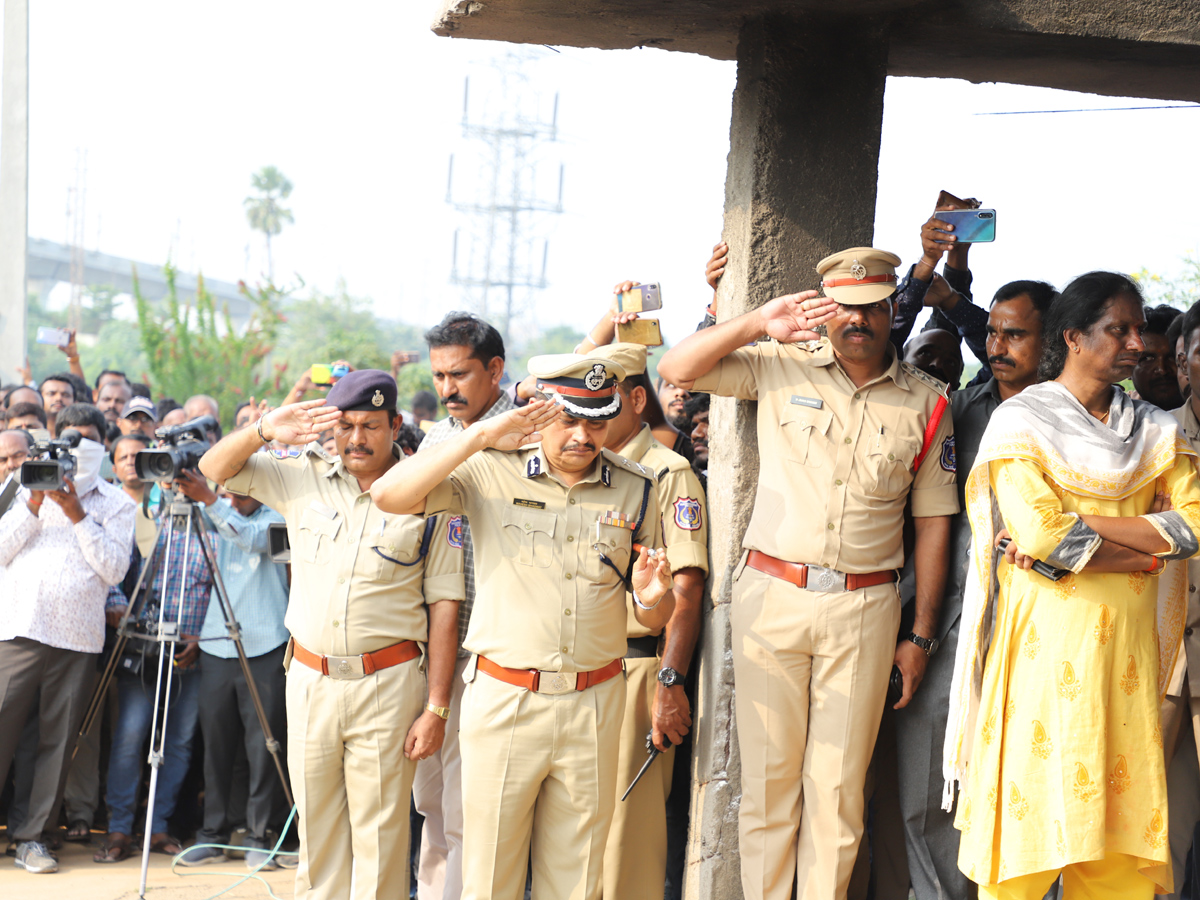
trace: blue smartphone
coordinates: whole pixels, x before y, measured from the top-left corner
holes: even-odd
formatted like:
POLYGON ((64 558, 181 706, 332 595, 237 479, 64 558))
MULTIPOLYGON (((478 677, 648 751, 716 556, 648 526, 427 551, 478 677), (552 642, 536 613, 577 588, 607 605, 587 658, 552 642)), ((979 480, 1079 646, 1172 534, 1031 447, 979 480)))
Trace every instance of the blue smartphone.
POLYGON ((995 209, 970 209, 966 210, 944 210, 935 212, 933 216, 955 227, 953 233, 959 243, 991 242, 995 240, 996 214, 995 209))

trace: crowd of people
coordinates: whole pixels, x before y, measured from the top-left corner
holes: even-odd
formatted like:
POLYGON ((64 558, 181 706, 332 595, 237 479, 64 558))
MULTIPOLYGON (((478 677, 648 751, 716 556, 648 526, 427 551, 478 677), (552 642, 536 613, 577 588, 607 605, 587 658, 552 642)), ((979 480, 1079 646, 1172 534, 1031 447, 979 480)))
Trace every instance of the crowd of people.
MULTIPOLYGON (((95 863, 121 863, 144 845, 193 867, 241 855, 252 870, 295 865, 298 898, 377 898, 647 900, 683 896, 698 646, 709 573, 709 398, 752 400, 759 464, 741 556, 731 573, 731 660, 740 773, 738 849, 743 895, 754 900, 1003 898, 1187 896, 1200 803, 1200 706, 1189 680, 1199 664, 1200 492, 1195 463, 1200 444, 1200 308, 1148 307, 1128 276, 1097 270, 1062 287, 1024 277, 999 286, 986 306, 975 301, 967 245, 936 212, 921 226, 919 260, 903 273, 898 255, 875 248, 847 248, 817 265, 821 288, 775 298, 738 316, 716 307, 730 248, 718 243, 705 270, 713 297, 697 329, 659 357, 616 334, 634 315, 607 303, 574 353, 533 357, 526 372, 510 372, 502 336, 482 318, 453 311, 425 335, 435 388, 399 402, 396 373, 412 354, 396 354, 391 372, 353 367, 324 392, 305 375, 277 405, 251 398, 230 412, 203 394, 179 403, 108 369, 88 384, 73 340, 64 348, 69 370, 3 388, 0 475, 16 478, 44 441, 71 437, 74 472, 57 491, 21 488, 0 516, 0 780, 6 779, 9 852, 27 873, 53 873, 62 841, 96 842, 95 863), (149 481, 137 454, 170 442, 162 430, 189 423, 204 437, 204 455, 162 481, 149 481), (169 700, 152 817, 140 821, 146 744, 169 700), (187 502, 215 548, 215 569, 166 522, 187 502), (203 802, 192 842, 171 827, 200 767, 203 802), (297 842, 280 842, 294 794, 297 842), (285 563, 270 538, 281 525, 291 546, 285 563), (90 731, 78 732, 90 704, 103 711, 90 731), (964 344, 979 364, 967 380, 964 344), (117 650, 111 685, 99 676, 117 650)), ((716 445, 725 473, 737 468, 744 450, 730 437, 716 445)))

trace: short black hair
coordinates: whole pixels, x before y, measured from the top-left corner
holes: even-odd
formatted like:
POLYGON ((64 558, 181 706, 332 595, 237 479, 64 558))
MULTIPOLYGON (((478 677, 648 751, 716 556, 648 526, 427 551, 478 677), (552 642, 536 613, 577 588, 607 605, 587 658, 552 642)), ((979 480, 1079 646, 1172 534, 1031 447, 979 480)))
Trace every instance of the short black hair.
POLYGON ((1176 343, 1182 334, 1182 330, 1185 316, 1183 315, 1183 311, 1179 311, 1182 313, 1173 320, 1166 330, 1165 335, 1169 345, 1173 350, 1176 343))
POLYGON ((56 433, 61 435, 66 428, 94 426, 102 439, 106 436, 108 429, 108 423, 103 414, 96 406, 86 403, 78 403, 67 406, 58 412, 56 419, 56 433))
POLYGON ((628 397, 634 388, 641 387, 649 393, 653 390, 647 372, 642 372, 633 375, 629 375, 622 381, 618 383, 618 386, 628 397))
POLYGON ((237 417, 239 412, 250 405, 250 401, 242 401, 235 406, 234 417, 235 422, 237 417))
POLYGON ((455 311, 447 314, 439 324, 425 333, 424 338, 429 348, 448 346, 465 346, 470 348, 472 357, 481 361, 485 366, 495 357, 505 360, 505 349, 503 339, 495 327, 471 313, 455 311))
POLYGON ((4 399, 4 405, 6 409, 11 408, 13 395, 19 390, 24 389, 31 391, 41 399, 41 394, 37 387, 30 385, 19 384, 13 386, 4 399))
POLYGON ((1033 280, 1016 280, 1001 286, 995 293, 992 300, 992 305, 1011 300, 1026 294, 1035 308, 1044 318, 1052 303, 1059 295, 1058 291, 1049 283, 1033 280))
POLYGON ((684 414, 690 419, 699 413, 709 411, 710 407, 710 397, 709 393, 697 392, 692 394, 684 404, 684 414))
POLYGON ((18 429, 7 429, 1 433, 13 433, 21 435, 25 440, 28 449, 32 449, 36 442, 33 436, 25 429, 20 428, 18 429))
POLYGON ((174 397, 163 397, 156 404, 157 419, 161 422, 166 415, 175 410, 182 407, 174 397))
POLYGON ((151 444, 151 439, 144 435, 138 432, 133 432, 128 434, 124 434, 114 440, 109 453, 110 461, 115 464, 115 455, 120 444, 125 441, 132 440, 142 443, 144 448, 149 448, 151 444))
MULTIPOLYGON (((59 372, 48 376, 42 379, 37 388, 38 392, 42 392, 46 383, 51 382, 58 382, 70 384, 74 396, 78 398, 78 389, 71 373, 63 372, 59 372)), ((86 402, 90 397, 90 389, 88 396, 78 402, 86 402)))
POLYGON ((412 398, 411 407, 414 412, 418 409, 437 411, 439 403, 437 395, 430 391, 426 390, 422 390, 415 393, 412 398))
POLYGON ((1146 307, 1145 312, 1146 324, 1144 334, 1157 334, 1166 336, 1173 323, 1184 314, 1181 310, 1168 304, 1161 304, 1153 307, 1146 307))
POLYGON ((8 409, 7 413, 8 419, 31 415, 35 415, 39 420, 44 428, 46 427, 48 419, 44 408, 34 403, 26 402, 21 402, 8 409))
POLYGON ((144 383, 134 383, 131 385, 132 397, 143 397, 147 399, 152 399, 152 394, 150 386, 144 383))
POLYGON ((400 426, 397 442, 402 449, 406 451, 416 452, 425 437, 425 433, 415 426, 409 423, 405 423, 400 426))
POLYGON ((122 371, 109 369, 105 368, 96 376, 95 385, 96 390, 99 390, 101 380, 107 375, 116 375, 121 377, 127 384, 132 386, 130 381, 126 374, 122 371))
POLYGON ((1126 275, 1114 272, 1094 271, 1077 277, 1062 292, 1059 298, 1054 301, 1045 317, 1043 355, 1039 365, 1038 376, 1041 381, 1055 380, 1063 372, 1068 352, 1064 331, 1074 329, 1088 333, 1102 317, 1111 300, 1119 296, 1129 295, 1144 303, 1139 286, 1126 275))
POLYGON ((1181 332, 1184 338, 1185 344, 1185 354, 1189 353, 1193 335, 1197 328, 1200 328, 1200 301, 1196 301, 1183 315, 1182 320, 1181 332))

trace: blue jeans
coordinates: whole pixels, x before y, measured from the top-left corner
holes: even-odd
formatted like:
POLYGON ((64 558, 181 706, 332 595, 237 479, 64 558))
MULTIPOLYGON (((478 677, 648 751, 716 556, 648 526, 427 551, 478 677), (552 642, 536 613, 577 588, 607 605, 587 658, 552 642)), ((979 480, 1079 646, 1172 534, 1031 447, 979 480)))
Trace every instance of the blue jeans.
MULTIPOLYGON (((112 739, 107 788, 110 833, 132 834, 133 824, 141 781, 144 743, 152 727, 154 699, 154 679, 157 668, 157 655, 147 654, 145 679, 118 671, 119 714, 112 739)), ((167 832, 167 819, 173 814, 181 785, 189 766, 199 707, 199 668, 194 667, 173 673, 164 757, 159 773, 153 819, 148 829, 153 833, 167 832)), ((159 706, 165 705, 165 690, 159 706)))

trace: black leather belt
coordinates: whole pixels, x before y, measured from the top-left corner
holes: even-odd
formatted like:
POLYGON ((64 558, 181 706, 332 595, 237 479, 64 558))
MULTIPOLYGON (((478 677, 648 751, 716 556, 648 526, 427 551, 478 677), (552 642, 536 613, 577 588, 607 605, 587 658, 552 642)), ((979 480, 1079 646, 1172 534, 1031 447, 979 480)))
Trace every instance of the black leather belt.
POLYGON ((658 658, 659 636, 645 636, 627 639, 628 649, 625 659, 650 658, 658 658))

